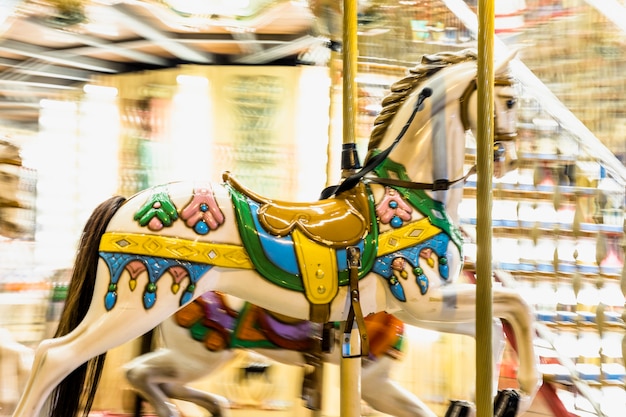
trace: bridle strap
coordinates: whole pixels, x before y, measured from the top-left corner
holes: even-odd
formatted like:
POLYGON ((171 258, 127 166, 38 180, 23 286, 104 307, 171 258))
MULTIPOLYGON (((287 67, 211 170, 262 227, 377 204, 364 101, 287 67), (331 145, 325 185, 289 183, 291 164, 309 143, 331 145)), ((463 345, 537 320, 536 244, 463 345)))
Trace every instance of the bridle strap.
POLYGON ((414 189, 436 191, 441 191, 450 189, 454 185, 461 182, 466 182, 468 178, 476 172, 476 164, 470 168, 470 169, 464 176, 452 181, 445 179, 438 179, 431 183, 414 182, 391 178, 372 177, 368 177, 366 181, 373 183, 410 189, 414 189))
MULTIPOLYGON (((469 101, 470 97, 477 88, 477 79, 473 79, 467 86, 466 88, 459 98, 461 122, 465 131, 471 130, 469 118, 469 101)), ((499 141, 507 141, 514 140, 518 134, 516 133, 504 134, 494 134, 494 140, 499 141)), ((494 81, 494 86, 510 86, 515 83, 509 78, 496 78, 494 81)))
POLYGON ((339 194, 354 187, 365 175, 373 170, 385 160, 398 143, 404 136, 406 132, 412 123, 416 113, 422 109, 424 100, 432 95, 432 89, 425 87, 419 94, 412 112, 407 121, 391 145, 384 150, 379 154, 369 160, 363 168, 357 172, 347 177, 343 182, 338 185, 328 187, 322 191, 320 199, 330 198, 330 196, 339 194))

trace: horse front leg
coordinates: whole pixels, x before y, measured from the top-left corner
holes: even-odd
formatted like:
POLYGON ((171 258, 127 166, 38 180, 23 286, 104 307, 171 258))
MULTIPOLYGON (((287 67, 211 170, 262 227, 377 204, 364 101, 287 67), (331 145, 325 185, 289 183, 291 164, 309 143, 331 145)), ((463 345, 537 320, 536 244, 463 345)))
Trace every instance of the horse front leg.
MULTIPOLYGON (((492 313, 494 317, 505 320, 511 327, 515 336, 519 361, 518 382, 522 396, 518 409, 518 415, 523 413, 531 404, 541 384, 541 374, 538 369, 538 359, 534 349, 534 339, 535 335, 533 310, 521 297, 518 292, 507 288, 494 287, 492 293, 492 313)), ((476 316, 476 288, 474 284, 451 284, 428 292, 428 301, 419 305, 415 303, 417 309, 409 316, 404 316, 394 313, 401 319, 411 324, 435 330, 451 332, 460 332, 464 329, 468 330, 471 326, 475 326, 476 316)))
MULTIPOLYGON (((494 286, 492 290, 492 315, 506 321, 511 327, 514 333, 519 361, 519 367, 517 379, 522 396, 518 409, 518 415, 523 413, 531 404, 542 383, 542 376, 538 367, 538 359, 534 347, 535 334, 534 325, 534 313, 532 307, 515 290, 498 286, 494 286)), ((442 315, 451 321, 476 320, 476 297, 475 284, 459 284, 443 287, 441 302, 445 305, 455 307, 442 310, 442 315)))
POLYGON ((511 326, 515 336, 515 341, 519 362, 519 366, 517 378, 522 395, 518 409, 518 414, 525 411, 530 407, 535 396, 542 384, 542 375, 538 367, 538 357, 534 348, 535 333, 534 324, 534 313, 532 307, 514 290, 495 286, 493 290, 493 314, 506 320, 511 326))

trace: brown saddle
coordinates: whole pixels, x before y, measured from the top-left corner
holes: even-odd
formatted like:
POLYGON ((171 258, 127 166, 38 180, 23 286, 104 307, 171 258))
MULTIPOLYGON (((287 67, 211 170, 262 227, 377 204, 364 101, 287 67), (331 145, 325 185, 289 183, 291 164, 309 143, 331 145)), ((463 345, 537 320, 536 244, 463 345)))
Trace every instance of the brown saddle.
POLYGON ((338 196, 310 203, 276 201, 259 195, 248 189, 238 182, 229 172, 225 172, 222 179, 239 192, 262 205, 257 214, 261 224, 268 232, 281 237, 290 234, 296 229, 300 230, 306 237, 318 243, 335 249, 357 244, 370 231, 370 212, 369 197, 363 184, 359 184, 354 188, 339 194, 338 196))

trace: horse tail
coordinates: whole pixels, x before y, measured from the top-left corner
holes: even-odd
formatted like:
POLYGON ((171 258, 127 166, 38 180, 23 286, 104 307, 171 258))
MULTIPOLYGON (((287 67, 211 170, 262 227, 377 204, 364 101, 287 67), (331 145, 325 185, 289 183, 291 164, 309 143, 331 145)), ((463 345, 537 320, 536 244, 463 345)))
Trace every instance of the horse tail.
MULTIPOLYGON (((68 334, 77 327, 84 318, 92 301, 96 278, 96 274, 99 257, 99 242, 110 220, 125 200, 123 197, 115 196, 100 204, 94 211, 87 222, 82 233, 64 307, 60 318, 58 327, 54 337, 60 337, 68 334)), ((76 369, 63 380, 52 392, 50 413, 50 417, 75 417, 82 407, 82 416, 87 417, 93 403, 94 396, 101 376, 107 352, 101 355, 91 359, 76 369)))

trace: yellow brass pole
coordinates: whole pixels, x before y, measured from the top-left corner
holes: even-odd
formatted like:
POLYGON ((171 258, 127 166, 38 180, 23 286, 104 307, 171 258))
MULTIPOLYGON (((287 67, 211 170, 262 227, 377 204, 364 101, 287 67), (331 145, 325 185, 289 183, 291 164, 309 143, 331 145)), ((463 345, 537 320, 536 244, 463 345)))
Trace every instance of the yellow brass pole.
POLYGON ((343 56, 343 143, 355 143, 355 138, 357 92, 356 85, 357 61, 358 54, 357 21, 357 0, 344 0, 343 23, 343 40, 342 44, 343 56))
MULTIPOLYGON (((343 144, 355 143, 356 111, 356 79, 358 50, 357 27, 357 0, 344 0, 343 21, 343 40, 342 44, 343 56, 343 144)), ((360 403, 361 399, 361 357, 342 358, 340 364, 340 417, 361 417, 360 403)))
POLYGON ((477 154, 477 245, 476 271, 477 275, 476 322, 476 397, 477 417, 493 417, 492 315, 492 181, 493 169, 494 77, 493 62, 495 14, 494 9, 494 0, 480 0, 478 4, 478 62, 477 87, 478 91, 477 154))

